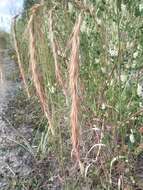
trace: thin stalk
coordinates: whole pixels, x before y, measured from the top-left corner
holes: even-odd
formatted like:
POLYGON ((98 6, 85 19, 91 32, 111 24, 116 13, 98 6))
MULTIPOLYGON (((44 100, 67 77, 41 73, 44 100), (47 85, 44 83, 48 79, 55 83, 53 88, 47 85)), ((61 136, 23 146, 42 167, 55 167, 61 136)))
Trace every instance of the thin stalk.
POLYGON ((25 75, 23 66, 22 65, 20 54, 20 52, 17 38, 16 33, 16 19, 18 16, 18 15, 14 17, 13 22, 13 28, 12 26, 13 32, 13 37, 15 49, 17 57, 17 59, 18 63, 21 76, 26 90, 28 98, 30 97, 30 93, 28 87, 25 75))

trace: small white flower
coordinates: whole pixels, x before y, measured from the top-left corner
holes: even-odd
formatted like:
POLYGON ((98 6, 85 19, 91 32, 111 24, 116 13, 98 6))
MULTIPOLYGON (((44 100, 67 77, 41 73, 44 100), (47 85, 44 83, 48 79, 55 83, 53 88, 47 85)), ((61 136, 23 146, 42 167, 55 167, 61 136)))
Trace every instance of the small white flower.
POLYGON ((133 54, 133 58, 136 59, 138 55, 138 51, 137 51, 133 54))
POLYGON ((139 107, 143 108, 143 103, 141 102, 139 102, 139 107))
POLYGON ((101 71, 104 73, 106 73, 106 68, 105 67, 101 67, 101 71))
POLYGON ((131 117, 131 120, 135 120, 135 117, 131 117))
POLYGON ((105 110, 106 106, 103 102, 101 108, 103 110, 105 110))
POLYGON ((128 163, 129 163, 129 160, 126 159, 125 162, 128 163))
POLYGON ((110 85, 112 86, 114 82, 113 78, 112 80, 111 78, 110 85))
POLYGON ((128 43, 126 45, 127 49, 130 48, 130 42, 126 42, 128 43))
POLYGON ((55 88, 53 86, 50 88, 50 92, 53 94, 55 92, 55 88))
POLYGON ((102 21, 98 18, 96 20, 98 25, 101 25, 102 21))
POLYGON ((141 84, 138 84, 137 90, 137 94, 139 97, 143 97, 143 88, 141 84))
POLYGON ((130 134, 129 139, 130 137, 130 142, 133 143, 135 143, 135 138, 133 134, 134 133, 130 134))
POLYGON ((143 9, 143 4, 142 2, 139 6, 139 11, 141 12, 143 9))
POLYGON ((124 82, 127 80, 127 76, 128 75, 122 74, 121 74, 120 78, 121 76, 121 81, 124 82))
POLYGON ((138 51, 139 50, 143 47, 139 44, 138 46, 137 46, 138 51))
POLYGON ((100 60, 96 58, 95 57, 95 62, 98 63, 100 62, 100 60))

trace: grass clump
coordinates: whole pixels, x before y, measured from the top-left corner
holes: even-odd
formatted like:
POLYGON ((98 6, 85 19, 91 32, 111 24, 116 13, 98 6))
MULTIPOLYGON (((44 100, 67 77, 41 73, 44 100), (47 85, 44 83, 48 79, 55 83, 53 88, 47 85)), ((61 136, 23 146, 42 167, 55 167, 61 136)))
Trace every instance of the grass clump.
MULTIPOLYGON (((17 21, 17 38, 21 55, 22 64, 25 72, 30 81, 29 87, 31 96, 37 95, 44 114, 46 118, 41 135, 38 151, 43 154, 43 158, 53 155, 53 159, 57 160, 59 170, 55 170, 59 180, 61 189, 103 189, 134 189, 135 180, 132 172, 134 169, 134 159, 141 150, 142 140, 142 95, 141 91, 142 87, 142 75, 141 77, 143 43, 142 42, 142 11, 140 1, 133 2, 119 1, 72 1, 65 4, 57 0, 52 1, 47 1, 34 5, 29 11, 29 17, 25 17, 17 21), (69 156, 71 151, 72 159, 69 156)), ((52 171, 46 178, 54 177, 54 171, 52 171)))

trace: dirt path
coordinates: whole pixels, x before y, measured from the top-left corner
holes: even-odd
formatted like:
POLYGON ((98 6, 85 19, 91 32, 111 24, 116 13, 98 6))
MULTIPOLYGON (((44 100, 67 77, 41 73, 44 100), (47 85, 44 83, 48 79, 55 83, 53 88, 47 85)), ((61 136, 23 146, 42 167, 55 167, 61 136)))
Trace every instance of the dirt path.
MULTIPOLYGON (((12 79, 15 74, 17 70, 17 68, 14 62, 15 61, 12 61, 8 55, 8 50, 3 50, 5 51, 0 51, 0 188, 1 190, 5 190, 10 189, 9 184, 10 181, 14 180, 14 178, 27 175, 30 171, 30 167, 28 161, 27 163, 27 159, 30 153, 28 152, 23 144, 23 132, 24 131, 20 132, 11 125, 4 114, 4 110, 7 109, 8 103, 15 95, 16 92, 20 85, 20 84, 15 81, 12 79)), ((25 131, 25 128, 21 129, 25 131)))

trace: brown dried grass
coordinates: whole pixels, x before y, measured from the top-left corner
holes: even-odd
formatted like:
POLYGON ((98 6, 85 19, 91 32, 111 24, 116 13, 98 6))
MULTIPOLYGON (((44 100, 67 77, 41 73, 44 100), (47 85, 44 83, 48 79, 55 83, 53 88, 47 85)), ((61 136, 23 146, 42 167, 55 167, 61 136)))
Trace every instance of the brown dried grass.
POLYGON ((42 84, 40 80, 40 78, 37 67, 36 52, 36 42, 34 30, 34 26, 35 22, 34 22, 36 17, 36 13, 42 5, 38 4, 34 6, 33 6, 31 10, 32 10, 32 13, 29 20, 27 30, 29 34, 29 47, 30 61, 32 73, 33 81, 36 91, 37 94, 39 98, 41 105, 42 108, 45 115, 47 119, 49 124, 49 128, 51 131, 54 136, 54 130, 52 125, 52 121, 48 105, 46 99, 46 97, 44 89, 42 84))
POLYGON ((27 93, 28 98, 29 96, 30 98, 30 93, 28 87, 25 75, 23 66, 22 65, 20 54, 20 52, 19 48, 20 50, 19 46, 16 34, 16 20, 18 16, 18 15, 14 17, 13 20, 12 26, 13 36, 14 44, 17 57, 18 64, 21 76, 27 93))
POLYGON ((72 103, 71 108, 71 116, 70 114, 71 122, 72 140, 72 147, 73 145, 72 153, 72 157, 73 155, 76 157, 77 161, 80 161, 79 144, 79 129, 78 125, 79 105, 78 88, 79 70, 79 52, 80 40, 80 36, 79 38, 80 32, 81 18, 81 14, 80 14, 76 22, 74 27, 73 34, 71 42, 71 46, 72 46, 70 59, 69 74, 69 81, 71 96, 72 103))

